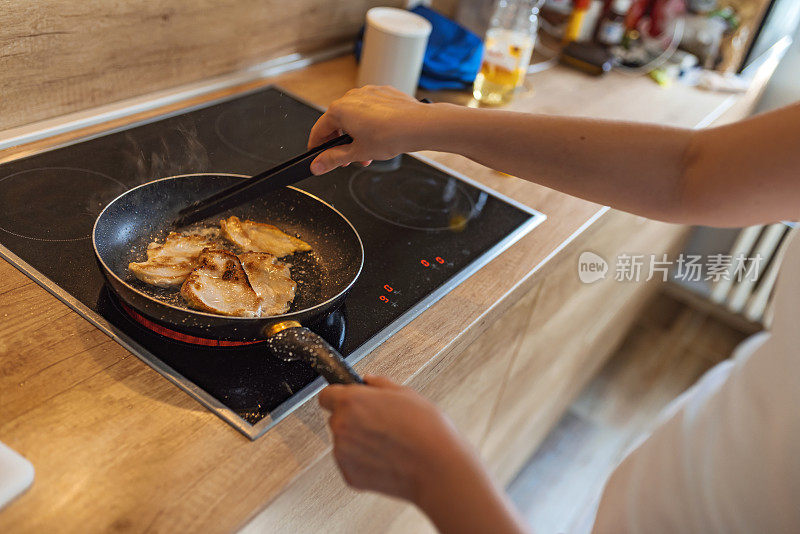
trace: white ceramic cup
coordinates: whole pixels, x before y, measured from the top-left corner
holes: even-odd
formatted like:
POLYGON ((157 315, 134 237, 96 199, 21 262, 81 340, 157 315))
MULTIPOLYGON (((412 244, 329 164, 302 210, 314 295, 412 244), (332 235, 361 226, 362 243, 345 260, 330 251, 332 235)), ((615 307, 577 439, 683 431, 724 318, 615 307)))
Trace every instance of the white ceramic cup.
POLYGON ((416 91, 425 51, 432 26, 425 18, 405 10, 386 7, 377 7, 369 10, 366 15, 366 22, 358 76, 358 85, 390 85, 412 96, 416 91))

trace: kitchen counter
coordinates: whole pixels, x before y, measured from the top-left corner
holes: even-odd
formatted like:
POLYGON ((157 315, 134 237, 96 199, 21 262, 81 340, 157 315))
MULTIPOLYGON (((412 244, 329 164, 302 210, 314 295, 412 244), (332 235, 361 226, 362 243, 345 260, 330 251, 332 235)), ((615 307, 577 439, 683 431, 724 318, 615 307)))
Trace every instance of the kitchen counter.
MULTIPOLYGON (((273 531, 320 521, 349 531, 375 524, 379 516, 406 513, 397 502, 347 491, 333 469, 325 417, 314 401, 307 403, 261 438, 252 443, 5 261, 0 261, 0 439, 29 459, 37 471, 32 488, 0 513, 0 531, 183 531, 226 532, 245 526, 273 531), (307 508, 291 496, 311 495, 319 510, 307 508), (325 502, 334 510, 351 510, 338 518, 323 516, 325 502), (355 510, 373 510, 359 517, 355 510)), ((560 276, 577 278, 569 255, 578 242, 600 246, 605 224, 617 224, 616 229, 657 228, 672 247, 681 228, 633 218, 605 221, 614 214, 599 206, 483 167, 459 156, 426 152, 432 158, 549 216, 546 221, 422 314, 358 364, 358 372, 383 374, 435 398, 453 383, 444 377, 455 368, 466 373, 468 350, 475 351, 490 330, 517 305, 540 302, 531 296, 536 284, 560 276)), ((612 74, 600 80, 558 67, 530 77, 531 88, 514 101, 512 109, 544 113, 656 122, 673 126, 699 127, 744 116, 762 85, 761 79, 749 94, 734 97, 677 86, 665 91, 646 78, 612 74)), ((264 83, 276 83, 317 104, 325 106, 355 84, 355 63, 349 55, 234 89, 245 90, 264 83)), ((489 400, 479 408, 465 403, 451 415, 483 453, 491 455, 492 437, 502 435, 490 425, 499 405, 489 400)), ((0 152, 2 162, 74 136, 99 131, 133 120, 127 118, 0 152)), ((491 369, 506 380, 512 375, 513 356, 498 352, 491 369)), ((135 118, 158 114, 233 91, 228 89, 141 114, 135 118)), ((473 381, 473 397, 489 399, 486 382, 473 381)), ((464 94, 432 93, 432 100, 464 101, 464 94)), ((553 396, 546 381, 534 394, 553 396)), ((569 382, 576 387, 588 379, 585 372, 569 382)), ((526 324, 506 326, 524 332, 526 324)), ((546 420, 550 422, 558 411, 553 407, 546 420)), ((557 367, 542 367, 543 375, 557 367)))

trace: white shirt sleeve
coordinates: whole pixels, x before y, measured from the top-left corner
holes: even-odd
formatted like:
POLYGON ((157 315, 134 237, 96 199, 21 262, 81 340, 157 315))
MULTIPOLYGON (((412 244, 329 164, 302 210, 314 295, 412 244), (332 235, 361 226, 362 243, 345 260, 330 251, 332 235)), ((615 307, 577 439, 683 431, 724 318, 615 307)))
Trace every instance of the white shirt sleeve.
POLYGON ((626 532, 737 533, 800 532, 800 323, 795 312, 800 298, 800 239, 795 239, 787 251, 776 291, 775 321, 771 332, 756 335, 740 345, 732 358, 713 368, 662 414, 661 424, 624 459, 607 482, 597 514, 594 532, 622 533, 626 532))

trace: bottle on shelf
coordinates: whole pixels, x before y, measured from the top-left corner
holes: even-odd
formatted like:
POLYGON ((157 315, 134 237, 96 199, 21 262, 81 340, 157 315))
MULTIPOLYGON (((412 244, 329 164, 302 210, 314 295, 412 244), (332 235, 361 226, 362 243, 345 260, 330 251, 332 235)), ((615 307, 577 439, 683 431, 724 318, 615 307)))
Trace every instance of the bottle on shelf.
POLYGON ((608 46, 613 46, 618 45, 622 42, 625 35, 626 27, 626 16, 632 5, 632 0, 613 0, 610 8, 607 14, 600 22, 598 26, 596 40, 601 44, 608 46))
POLYGON ((482 104, 498 105, 510 102, 517 88, 522 85, 529 65, 536 38, 539 8, 543 0, 498 0, 484 42, 484 54, 481 67, 476 77, 473 87, 473 96, 482 104))
POLYGON ((576 41, 580 35, 585 16, 590 6, 591 2, 590 0, 575 0, 573 4, 573 8, 564 31, 562 42, 563 45, 567 45, 571 42, 576 41))

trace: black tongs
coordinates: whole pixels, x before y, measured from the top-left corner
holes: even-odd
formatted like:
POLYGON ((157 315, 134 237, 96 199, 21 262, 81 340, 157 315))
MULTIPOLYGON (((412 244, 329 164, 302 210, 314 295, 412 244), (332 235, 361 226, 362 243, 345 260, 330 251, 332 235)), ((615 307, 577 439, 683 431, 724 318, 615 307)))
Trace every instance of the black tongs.
POLYGON ((179 211, 178 216, 174 223, 175 228, 189 225, 237 206, 253 198, 286 186, 291 185, 311 176, 310 164, 317 155, 332 147, 347 144, 353 141, 352 137, 347 134, 343 134, 309 150, 264 172, 243 180, 233 186, 224 189, 204 199, 194 202, 187 207, 179 211))
MULTIPOLYGON (((306 152, 263 172, 196 202, 179 211, 178 216, 174 223, 175 228, 189 225, 237 206, 251 199, 286 186, 291 185, 311 176, 310 164, 317 155, 330 148, 350 143, 354 140, 346 133, 310 149, 306 152)), ((423 97, 420 102, 427 104, 432 102, 423 97)))

